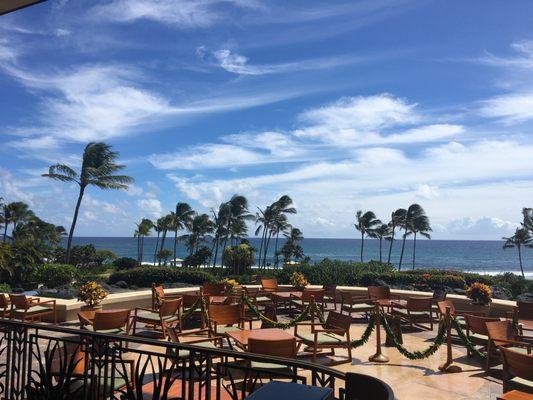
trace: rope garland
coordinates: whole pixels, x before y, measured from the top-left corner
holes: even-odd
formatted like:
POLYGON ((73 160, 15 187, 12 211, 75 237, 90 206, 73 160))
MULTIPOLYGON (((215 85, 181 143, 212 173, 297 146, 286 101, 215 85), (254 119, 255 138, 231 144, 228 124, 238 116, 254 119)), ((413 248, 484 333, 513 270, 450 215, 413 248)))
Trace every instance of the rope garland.
POLYGON ((200 298, 195 301, 195 302, 189 309, 182 314, 182 320, 183 322, 187 321, 200 306, 200 302, 201 300, 200 298))
POLYGON ((486 359, 487 355, 484 353, 478 350, 466 335, 462 329, 458 320, 455 316, 451 317, 452 324, 455 329, 457 332, 459 337, 465 346, 470 352, 483 359, 486 359))
POLYGON ((311 309, 311 305, 307 305, 300 315, 293 319, 287 322, 278 322, 271 319, 266 316, 259 311, 255 304, 247 296, 243 295, 241 299, 249 308, 252 313, 262 321, 266 323, 275 328, 288 329, 301 322, 308 318, 310 314, 311 309))

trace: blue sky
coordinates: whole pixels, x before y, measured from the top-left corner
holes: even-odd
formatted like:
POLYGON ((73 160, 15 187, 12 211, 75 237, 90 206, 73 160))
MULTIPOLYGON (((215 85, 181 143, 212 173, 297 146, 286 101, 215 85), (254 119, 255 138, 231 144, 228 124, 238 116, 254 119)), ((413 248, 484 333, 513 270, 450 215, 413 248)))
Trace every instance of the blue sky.
POLYGON ((43 218, 69 227, 77 188, 39 177, 51 163, 59 162, 78 167, 83 146, 90 141, 106 141, 120 152, 120 160, 137 182, 127 193, 90 189, 83 204, 77 234, 87 236, 129 236, 140 217, 155 218, 171 210, 176 202, 184 200, 203 213, 236 193, 247 195, 253 209, 288 193, 294 200, 299 213, 290 219, 308 237, 354 237, 353 220, 356 209, 371 209, 384 220, 395 209, 417 201, 427 210, 437 239, 497 239, 512 232, 519 221, 521 207, 531 205, 533 190, 533 6, 532 2, 384 0, 336 2, 236 0, 144 0, 82 1, 52 0, 0 18, 0 195, 9 201, 24 200, 43 218))

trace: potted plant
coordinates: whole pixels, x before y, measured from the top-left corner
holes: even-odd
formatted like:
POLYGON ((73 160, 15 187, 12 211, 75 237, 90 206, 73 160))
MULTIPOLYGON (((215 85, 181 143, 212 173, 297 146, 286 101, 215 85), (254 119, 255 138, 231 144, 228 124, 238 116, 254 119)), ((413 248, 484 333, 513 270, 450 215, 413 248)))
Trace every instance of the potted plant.
POLYGON ((303 290, 309 283, 303 274, 295 271, 296 272, 293 272, 290 278, 290 284, 298 290, 303 290))
POLYGON ((101 301, 107 297, 108 293, 103 289, 101 285, 94 281, 90 281, 82 285, 78 290, 78 301, 86 302, 86 305, 81 308, 84 311, 94 311, 102 308, 101 301))
POLYGON ((225 288, 225 294, 228 296, 232 295, 235 288, 239 286, 239 283, 234 279, 225 278, 220 282, 224 284, 225 288))
POLYGON ((467 289, 466 293, 467 297, 471 299, 473 304, 481 305, 486 306, 492 301, 492 292, 491 288, 487 285, 480 282, 473 282, 467 289))

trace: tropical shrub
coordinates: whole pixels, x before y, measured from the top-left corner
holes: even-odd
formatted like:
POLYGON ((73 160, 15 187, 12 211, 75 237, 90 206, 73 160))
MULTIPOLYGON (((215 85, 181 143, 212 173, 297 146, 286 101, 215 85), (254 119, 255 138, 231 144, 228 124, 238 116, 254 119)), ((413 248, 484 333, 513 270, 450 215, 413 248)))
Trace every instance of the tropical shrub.
POLYGON ((487 285, 480 282, 473 282, 467 289, 466 293, 467 297, 473 300, 474 302, 486 305, 492 301, 492 292, 491 288, 487 285))
POLYGON ((242 274, 249 270, 255 261, 255 249, 246 243, 242 243, 242 244, 234 246, 226 247, 224 253, 223 259, 226 266, 228 266, 233 274, 242 274))
POLYGON ((212 254, 211 250, 207 247, 203 246, 204 247, 199 248, 195 253, 186 257, 181 265, 188 267, 197 267, 202 266, 208 264, 212 254))
POLYGON ((99 305, 103 299, 105 299, 108 295, 101 285, 94 281, 90 281, 83 285, 78 289, 78 301, 85 302, 88 307, 94 307, 99 305))
POLYGON ((77 271, 75 267, 71 265, 67 264, 45 264, 38 267, 35 273, 35 276, 38 282, 49 288, 55 288, 60 286, 67 285, 71 284, 77 275, 77 271))
POLYGON ((10 285, 6 283, 0 283, 0 293, 10 293, 12 289, 10 285))
POLYGON ((129 257, 121 257, 119 258, 118 258, 113 261, 113 265, 119 270, 123 270, 136 268, 137 266, 137 260, 134 259, 129 257))
POLYGON ((164 248, 157 253, 157 257, 159 261, 164 263, 165 264, 167 263, 168 259, 172 256, 172 252, 168 249, 164 248))
POLYGON ((165 284, 179 282, 199 285, 205 282, 213 282, 216 280, 213 275, 205 271, 196 269, 165 267, 142 267, 123 271, 118 271, 112 274, 109 278, 109 283, 113 284, 119 281, 125 281, 127 284, 142 287, 150 287, 152 283, 156 283, 165 284))
POLYGON ((72 247, 71 251, 70 260, 70 264, 81 267, 86 267, 91 264, 95 262, 97 251, 94 245, 90 244, 85 245, 77 245, 72 247))
POLYGON ((113 251, 105 249, 99 249, 101 250, 96 250, 96 252, 93 260, 96 265, 99 266, 113 263, 117 258, 117 256, 113 251))

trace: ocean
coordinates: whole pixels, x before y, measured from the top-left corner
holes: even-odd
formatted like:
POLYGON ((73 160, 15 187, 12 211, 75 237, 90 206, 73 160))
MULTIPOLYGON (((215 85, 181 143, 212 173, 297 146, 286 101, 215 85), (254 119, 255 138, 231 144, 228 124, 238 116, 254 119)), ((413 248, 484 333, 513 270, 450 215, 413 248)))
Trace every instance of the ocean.
MULTIPOLYGON (((494 274, 509 272, 520 273, 517 250, 513 249, 502 250, 503 241, 462 241, 440 240, 417 240, 416 263, 416 268, 433 268, 454 269, 479 273, 494 274)), ((318 262, 324 258, 359 261, 360 239, 330 239, 308 238, 301 242, 305 255, 310 257, 311 261, 318 262)), ((107 249, 113 251, 119 256, 124 256, 136 258, 136 239, 131 237, 74 237, 74 244, 82 245, 91 243, 98 249, 107 249)), ((379 260, 379 244, 377 240, 365 239, 364 260, 379 260)), ((533 278, 533 249, 524 249, 522 253, 526 277, 533 278)), ((145 238, 143 261, 153 262, 156 238, 152 237, 145 238)), ((402 269, 412 269, 412 240, 407 240, 402 269)), ((394 265, 398 264, 401 247, 401 241, 394 241, 391 260, 394 265)), ((179 243, 177 250, 177 257, 185 258, 187 252, 183 244, 179 243)), ((267 257, 267 262, 273 263, 274 257, 274 246, 272 242, 267 257)), ((260 242, 259 238, 249 238, 250 244, 258 250, 260 242)), ((383 242, 383 259, 387 259, 389 242, 383 242)), ((165 247, 172 251, 173 238, 167 238, 165 247)), ((283 240, 280 239, 279 248, 283 245, 283 240)))

